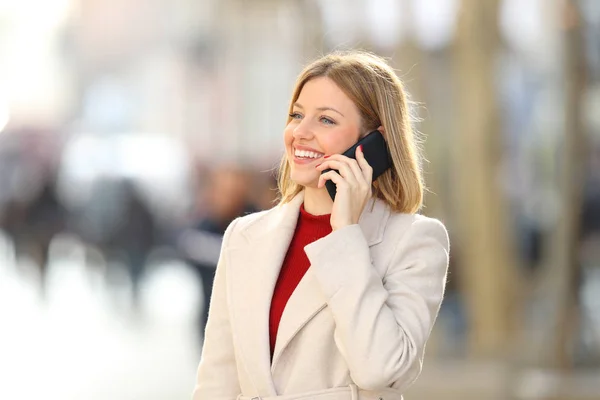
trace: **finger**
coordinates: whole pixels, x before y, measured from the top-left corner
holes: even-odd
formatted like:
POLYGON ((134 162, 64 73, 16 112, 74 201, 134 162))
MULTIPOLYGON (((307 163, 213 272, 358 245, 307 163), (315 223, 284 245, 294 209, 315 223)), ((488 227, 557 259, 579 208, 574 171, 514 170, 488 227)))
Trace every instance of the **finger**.
POLYGON ((322 171, 329 168, 337 170, 339 174, 350 182, 358 182, 363 180, 361 172, 357 164, 355 170, 350 163, 346 163, 341 161, 332 160, 330 161, 326 161, 315 168, 318 170, 322 171))
POLYGON ((356 158, 357 162, 360 167, 362 175, 366 182, 370 183, 372 182, 373 170, 372 168, 366 159, 363 152, 362 145, 357 148, 356 154, 356 158))
POLYGON ((354 181, 361 186, 370 186, 371 182, 372 171, 368 163, 364 157, 362 150, 362 146, 359 146, 356 151, 356 159, 350 158, 346 156, 339 154, 335 154, 326 158, 329 160, 338 162, 342 162, 348 165, 351 169, 355 177, 354 181), (365 172, 358 160, 359 157, 362 157, 366 164, 362 164, 366 166, 367 170, 365 172))
POLYGON ((326 161, 332 160, 341 161, 349 160, 352 159, 342 154, 339 154, 335 153, 337 154, 333 154, 325 156, 324 159, 326 161))
MULTIPOLYGON (((352 170, 356 178, 356 181, 362 186, 366 185, 369 181, 365 180, 365 175, 357 159, 348 159, 348 164, 352 170)), ((358 155, 358 149, 357 151, 357 157, 358 155)))
POLYGON ((355 158, 351 158, 343 155, 341 154, 334 154, 327 156, 325 156, 325 161, 323 162, 332 161, 338 161, 348 163, 349 165, 354 162, 358 162, 360 156, 364 159, 364 154, 362 150, 362 145, 358 147, 357 148, 355 152, 355 158))
POLYGON ((320 188, 324 187, 325 183, 325 181, 330 180, 336 184, 337 189, 347 186, 347 183, 343 177, 336 172, 338 171, 333 170, 325 173, 320 176, 319 179, 317 187, 320 188))

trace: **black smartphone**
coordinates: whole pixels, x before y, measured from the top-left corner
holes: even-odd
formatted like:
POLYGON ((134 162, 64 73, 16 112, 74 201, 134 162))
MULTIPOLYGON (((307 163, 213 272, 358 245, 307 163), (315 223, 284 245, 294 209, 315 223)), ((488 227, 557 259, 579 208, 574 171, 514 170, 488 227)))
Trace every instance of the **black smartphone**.
MULTIPOLYGON (((375 130, 365 136, 341 155, 343 155, 356 160, 356 150, 361 144, 363 147, 363 152, 367 161, 373 169, 373 175, 372 180, 374 181, 389 168, 392 166, 391 157, 386 143, 380 131, 375 130)), ((325 185, 332 200, 335 200, 336 190, 336 184, 330 180, 326 180, 325 185)), ((322 174, 332 170, 331 169, 322 170, 322 174)))

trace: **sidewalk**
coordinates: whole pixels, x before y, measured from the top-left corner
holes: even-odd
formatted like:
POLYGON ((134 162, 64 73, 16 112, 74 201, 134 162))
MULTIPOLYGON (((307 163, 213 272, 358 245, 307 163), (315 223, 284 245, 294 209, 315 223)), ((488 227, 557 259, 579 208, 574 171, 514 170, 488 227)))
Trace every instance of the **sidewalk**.
POLYGON ((551 373, 538 370, 524 370, 516 376, 515 371, 497 364, 478 363, 465 361, 446 361, 426 360, 422 374, 414 385, 405 395, 405 400, 434 400, 438 399, 449 400, 517 400, 557 399, 556 394, 561 395, 563 400, 600 400, 600 369, 576 372, 570 376, 558 376, 551 373))

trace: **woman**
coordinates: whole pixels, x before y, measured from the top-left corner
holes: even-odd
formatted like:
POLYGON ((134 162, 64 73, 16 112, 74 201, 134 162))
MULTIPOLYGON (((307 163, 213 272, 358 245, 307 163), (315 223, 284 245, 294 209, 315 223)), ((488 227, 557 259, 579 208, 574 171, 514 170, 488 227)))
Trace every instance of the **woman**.
POLYGON ((351 52, 330 54, 307 66, 299 77, 292 97, 288 122, 284 132, 285 152, 280 170, 279 187, 282 196, 279 205, 272 209, 237 219, 228 228, 225 234, 215 281, 203 352, 194 395, 194 400, 237 399, 241 400, 344 399, 402 399, 401 394, 420 373, 425 346, 443 297, 447 269, 449 244, 446 230, 440 222, 417 214, 422 205, 423 187, 418 148, 411 127, 405 94, 401 82, 384 60, 368 53, 351 52), (340 154, 374 129, 382 131, 394 165, 371 185, 372 170, 359 149, 355 161, 340 154), (324 186, 326 180, 332 180, 338 189, 334 202, 324 186))

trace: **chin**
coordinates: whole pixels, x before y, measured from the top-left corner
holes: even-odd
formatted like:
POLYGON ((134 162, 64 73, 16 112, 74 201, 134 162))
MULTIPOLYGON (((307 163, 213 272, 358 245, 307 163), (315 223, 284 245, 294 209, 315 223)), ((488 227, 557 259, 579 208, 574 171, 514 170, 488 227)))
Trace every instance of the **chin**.
POLYGON ((291 180, 295 182, 295 183, 304 187, 317 188, 318 180, 318 175, 316 176, 313 174, 300 173, 292 171, 290 175, 291 180))

